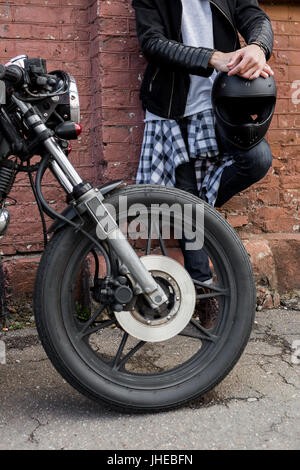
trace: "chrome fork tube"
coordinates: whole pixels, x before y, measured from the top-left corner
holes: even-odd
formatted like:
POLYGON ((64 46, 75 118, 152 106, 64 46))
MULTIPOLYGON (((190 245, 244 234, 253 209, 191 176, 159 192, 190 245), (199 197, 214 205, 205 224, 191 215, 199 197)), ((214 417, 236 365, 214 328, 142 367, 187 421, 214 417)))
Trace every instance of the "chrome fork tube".
MULTIPOLYGON (((73 192, 73 187, 83 182, 82 179, 68 159, 53 137, 49 137, 43 141, 44 145, 54 159, 53 166, 54 173, 57 175, 63 186, 68 192, 73 192)), ((47 128, 33 108, 31 104, 23 102, 14 96, 12 98, 24 115, 29 111, 33 112, 26 119, 29 126, 33 127, 34 131, 38 135, 47 130, 47 128)))
MULTIPOLYGON (((103 210, 104 206, 102 193, 94 188, 92 188, 82 195, 74 204, 79 213, 88 212, 90 216, 94 219, 100 231, 106 240, 112 247, 132 276, 152 307, 157 308, 169 300, 163 290, 140 260, 128 241, 111 215, 106 211, 111 223, 111 228, 107 233, 103 228, 100 217, 96 212, 103 210)), ((43 144, 52 157, 52 170, 64 188, 68 193, 72 193, 75 186, 84 183, 82 179, 52 136, 48 137, 47 134, 43 144)), ((25 103, 13 96, 13 99, 25 116, 27 112, 25 120, 34 131, 38 135, 48 130, 38 114, 30 104, 25 103)))
POLYGON ((52 171, 67 193, 70 194, 73 192, 74 186, 70 183, 69 179, 65 176, 65 174, 55 160, 51 161, 50 162, 50 166, 52 171))
MULTIPOLYGON (((57 164, 68 179, 71 185, 75 186, 83 182, 82 178, 80 176, 77 172, 64 153, 52 137, 50 137, 43 142, 46 148, 52 156, 57 164)), ((44 124, 41 125, 45 127, 44 124)))

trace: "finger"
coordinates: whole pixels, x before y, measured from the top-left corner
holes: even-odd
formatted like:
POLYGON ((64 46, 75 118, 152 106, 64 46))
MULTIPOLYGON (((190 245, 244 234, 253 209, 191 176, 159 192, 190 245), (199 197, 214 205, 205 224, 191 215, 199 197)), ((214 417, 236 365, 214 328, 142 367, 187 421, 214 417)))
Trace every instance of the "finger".
POLYGON ((269 74, 268 69, 264 68, 264 69, 261 70, 261 69, 256 70, 249 78, 249 80, 253 80, 259 78, 257 77, 262 76, 264 78, 269 78, 270 75, 269 74))
POLYGON ((268 78, 269 75, 265 72, 261 71, 257 71, 257 69, 249 78, 249 80, 254 80, 258 78, 259 76, 263 76, 264 78, 268 78))
MULTIPOLYGON (((238 64, 234 65, 236 66, 240 66, 240 72, 246 72, 249 68, 254 66, 256 62, 255 61, 253 57, 249 56, 243 56, 242 60, 240 60, 238 64)), ((228 67, 232 70, 233 69, 228 63, 228 67)))
POLYGON ((270 75, 274 75, 274 72, 271 67, 267 64, 266 65, 263 70, 269 74, 270 75))
POLYGON ((249 78, 249 80, 254 80, 261 76, 261 77, 265 78, 269 78, 269 74, 266 72, 262 70, 263 71, 257 71, 252 74, 249 78))
POLYGON ((262 73, 263 72, 255 71, 249 78, 249 80, 254 80, 258 78, 262 73))
POLYGON ((264 77, 264 78, 268 78, 270 75, 274 74, 274 73, 271 68, 267 65, 262 69, 262 70, 260 75, 264 77))
POLYGON ((270 75, 266 72, 264 71, 262 71, 260 75, 261 76, 264 78, 269 78, 270 75))
POLYGON ((246 59, 244 58, 237 66, 231 69, 230 70, 228 74, 230 76, 235 74, 239 74, 241 75, 247 72, 253 65, 254 64, 249 63, 248 59, 246 59))
POLYGON ((245 73, 241 75, 243 78, 247 79, 251 79, 256 78, 260 75, 260 71, 257 70, 257 67, 253 67, 245 73))
POLYGON ((227 65, 228 68, 231 68, 235 66, 243 59, 243 56, 240 52, 239 54, 235 54, 227 65))

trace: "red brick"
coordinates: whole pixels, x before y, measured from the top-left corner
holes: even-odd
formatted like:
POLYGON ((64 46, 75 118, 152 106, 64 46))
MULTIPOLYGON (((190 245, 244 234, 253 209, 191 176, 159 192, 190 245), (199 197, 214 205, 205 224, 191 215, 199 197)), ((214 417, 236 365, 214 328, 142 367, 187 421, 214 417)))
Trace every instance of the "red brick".
POLYGON ((294 260, 299 260, 300 246, 300 236, 298 239, 276 240, 272 240, 269 242, 271 247, 277 275, 278 283, 278 292, 281 294, 295 290, 299 290, 300 284, 300 277, 299 264, 294 260))
POLYGON ((129 68, 129 55, 126 53, 120 53, 116 52, 118 53, 103 53, 101 54, 101 58, 102 66, 104 70, 125 70, 129 68))
POLYGON ((33 291, 35 277, 40 257, 36 256, 37 257, 32 257, 12 258, 4 259, 3 264, 7 277, 7 281, 9 286, 8 290, 10 294, 20 297, 23 295, 33 291))
POLYGON ((24 23, 45 23, 68 24, 72 24, 74 11, 72 8, 64 8, 41 6, 33 6, 29 5, 25 6, 20 6, 16 5, 15 8, 15 21, 24 23))
POLYGON ((122 2, 114 0, 113 2, 109 1, 102 1, 100 5, 100 10, 102 18, 103 17, 123 16, 127 17, 132 11, 131 4, 131 2, 122 2))
POLYGON ((278 205, 280 202, 280 195, 278 191, 270 190, 266 189, 268 190, 264 190, 258 191, 257 198, 257 200, 265 204, 274 205, 278 205))
POLYGON ((112 18, 107 18, 100 20, 100 28, 101 34, 118 35, 128 35, 128 23, 127 19, 123 18, 120 18, 114 17, 112 18))
POLYGON ((123 144, 130 141, 132 132, 128 126, 104 126, 103 129, 103 141, 106 142, 123 143, 123 144))
MULTIPOLYGON (((25 52, 35 56, 42 55, 47 59, 49 70, 62 69, 76 76, 81 96, 82 122, 85 129, 78 141, 73 143, 70 159, 83 177, 96 183, 125 176, 127 182, 134 182, 140 153, 144 127, 144 115, 139 98, 139 90, 146 62, 140 51, 136 33, 134 13, 130 0, 69 0, 65 3, 60 0, 12 0, 0 3, 0 35, 2 44, 0 61, 4 62, 13 55, 25 52)), ((296 88, 292 88, 292 82, 300 79, 300 35, 299 31, 300 5, 289 5, 279 1, 275 4, 259 2, 271 17, 275 34, 275 50, 269 64, 274 68, 278 89, 276 112, 267 136, 274 158, 272 168, 265 178, 233 198, 222 209, 222 213, 241 235, 245 234, 249 240, 247 246, 252 255, 256 277, 259 282, 266 274, 275 290, 279 279, 281 292, 297 284, 297 275, 289 264, 296 259, 299 245, 295 242, 299 229, 299 216, 297 212, 300 196, 300 103, 295 103, 295 97, 300 98, 296 88), (266 257, 258 258, 264 247, 267 253, 266 257), (261 237, 259 242, 254 242, 251 237, 261 237)), ((36 205, 28 183, 27 175, 20 174, 11 195, 18 200, 17 206, 11 208, 12 221, 7 234, 1 241, 1 250, 10 256, 11 265, 22 272, 24 263, 12 258, 17 252, 27 256, 43 249, 41 227, 36 205)), ((51 174, 45 174, 43 190, 46 198, 54 202, 52 206, 60 210, 64 207, 64 194, 51 174)), ((274 293, 260 290, 263 306, 274 305, 274 293)), ((11 275, 11 282, 21 286, 15 275, 11 275)))
POLYGON ((277 290, 277 279, 275 265, 272 252, 269 245, 269 242, 263 239, 254 240, 248 239, 250 240, 244 240, 244 244, 247 251, 250 256, 251 261, 255 277, 258 284, 268 285, 272 290, 277 290))
POLYGON ((234 227, 241 227, 248 224, 248 216, 244 215, 232 214, 228 214, 227 221, 234 227))

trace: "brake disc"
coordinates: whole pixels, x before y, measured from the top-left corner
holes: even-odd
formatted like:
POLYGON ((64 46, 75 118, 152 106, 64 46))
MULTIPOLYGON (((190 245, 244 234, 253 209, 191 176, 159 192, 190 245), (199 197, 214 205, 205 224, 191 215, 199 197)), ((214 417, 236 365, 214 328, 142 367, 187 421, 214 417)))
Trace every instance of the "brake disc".
POLYGON ((140 258, 143 263, 157 281, 163 287, 169 298, 169 304, 163 311, 157 312, 147 306, 146 301, 138 300, 132 310, 128 311, 115 312, 115 315, 121 327, 130 335, 140 340, 147 342, 158 342, 167 340, 179 334, 187 325, 190 321, 193 315, 196 301, 196 296, 194 284, 190 276, 181 264, 169 257, 160 255, 148 255, 140 258))

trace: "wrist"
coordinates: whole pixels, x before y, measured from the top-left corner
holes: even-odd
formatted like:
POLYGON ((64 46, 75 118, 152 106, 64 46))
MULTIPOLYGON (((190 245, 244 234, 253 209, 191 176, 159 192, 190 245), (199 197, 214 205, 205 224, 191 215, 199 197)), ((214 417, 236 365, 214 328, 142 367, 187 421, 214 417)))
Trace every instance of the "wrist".
POLYGON ((264 44, 259 41, 254 41, 247 45, 255 45, 259 47, 264 53, 267 58, 268 53, 268 49, 264 44))
POLYGON ((215 51, 211 56, 209 62, 209 66, 215 68, 220 61, 220 60, 222 56, 222 52, 218 51, 215 51))

